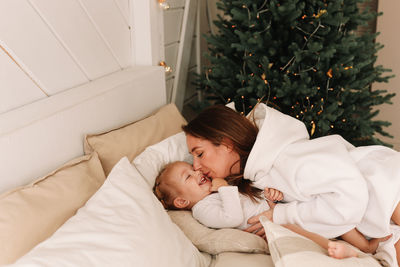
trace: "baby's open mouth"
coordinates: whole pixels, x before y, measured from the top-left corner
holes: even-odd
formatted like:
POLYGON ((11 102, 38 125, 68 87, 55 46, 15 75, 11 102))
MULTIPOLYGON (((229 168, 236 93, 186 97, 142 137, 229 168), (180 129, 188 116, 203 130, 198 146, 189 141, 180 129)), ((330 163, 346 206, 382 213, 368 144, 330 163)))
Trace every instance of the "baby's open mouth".
POLYGON ((207 176, 202 176, 202 177, 199 182, 199 185, 205 184, 208 180, 206 177, 207 176))

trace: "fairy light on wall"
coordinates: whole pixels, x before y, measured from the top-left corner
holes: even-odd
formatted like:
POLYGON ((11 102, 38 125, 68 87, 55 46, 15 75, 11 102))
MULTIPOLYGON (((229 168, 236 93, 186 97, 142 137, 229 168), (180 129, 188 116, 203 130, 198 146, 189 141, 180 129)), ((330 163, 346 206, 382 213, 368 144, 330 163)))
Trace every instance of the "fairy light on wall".
POLYGON ((173 71, 171 67, 167 65, 165 61, 161 61, 159 62, 159 66, 160 66, 164 67, 164 71, 167 73, 172 73, 172 71, 173 71))
POLYGON ((170 8, 170 6, 167 2, 166 0, 158 0, 159 5, 162 9, 166 10, 170 8))

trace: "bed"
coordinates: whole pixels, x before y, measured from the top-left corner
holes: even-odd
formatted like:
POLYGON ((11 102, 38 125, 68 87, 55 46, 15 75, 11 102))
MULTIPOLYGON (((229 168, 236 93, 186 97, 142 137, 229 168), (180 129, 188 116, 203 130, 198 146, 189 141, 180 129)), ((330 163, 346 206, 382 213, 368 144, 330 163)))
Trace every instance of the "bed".
POLYGON ((165 84, 163 68, 150 66, 128 68, 0 115, 0 159, 1 165, 0 194, 0 265, 23 266, 189 266, 209 267, 262 266, 390 266, 383 256, 379 257, 360 253, 360 257, 341 260, 329 258, 324 250, 312 242, 268 221, 263 221, 268 237, 268 244, 258 236, 234 229, 209 229, 198 223, 188 211, 165 211, 151 191, 157 171, 166 163, 175 160, 192 161, 186 148, 184 135, 180 126, 186 122, 174 104, 166 104, 165 84))

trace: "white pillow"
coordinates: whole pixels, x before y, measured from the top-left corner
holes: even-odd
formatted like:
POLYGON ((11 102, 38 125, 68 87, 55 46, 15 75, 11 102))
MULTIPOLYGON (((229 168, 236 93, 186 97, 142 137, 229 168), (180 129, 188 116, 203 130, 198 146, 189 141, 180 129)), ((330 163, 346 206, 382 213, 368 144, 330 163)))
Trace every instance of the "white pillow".
POLYGON ((84 206, 48 239, 41 243, 11 266, 106 266, 144 266, 148 267, 175 266, 187 267, 192 266, 208 266, 211 258, 203 256, 170 219, 160 203, 149 188, 135 168, 131 164, 125 156, 114 167, 103 185, 88 201, 84 206))
POLYGON ((169 137, 158 143, 148 147, 132 161, 132 162, 148 183, 150 187, 153 187, 156 178, 158 174, 164 165, 176 161, 185 161, 192 164, 192 157, 189 153, 186 143, 186 137, 183 131, 169 137))

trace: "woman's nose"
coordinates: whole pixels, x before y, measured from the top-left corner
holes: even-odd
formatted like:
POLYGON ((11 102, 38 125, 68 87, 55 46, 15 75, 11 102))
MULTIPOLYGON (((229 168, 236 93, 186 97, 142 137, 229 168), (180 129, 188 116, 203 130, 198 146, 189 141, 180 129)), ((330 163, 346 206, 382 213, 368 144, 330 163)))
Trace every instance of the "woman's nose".
POLYGON ((200 170, 201 166, 198 160, 194 159, 193 162, 193 167, 195 171, 196 171, 200 170))

